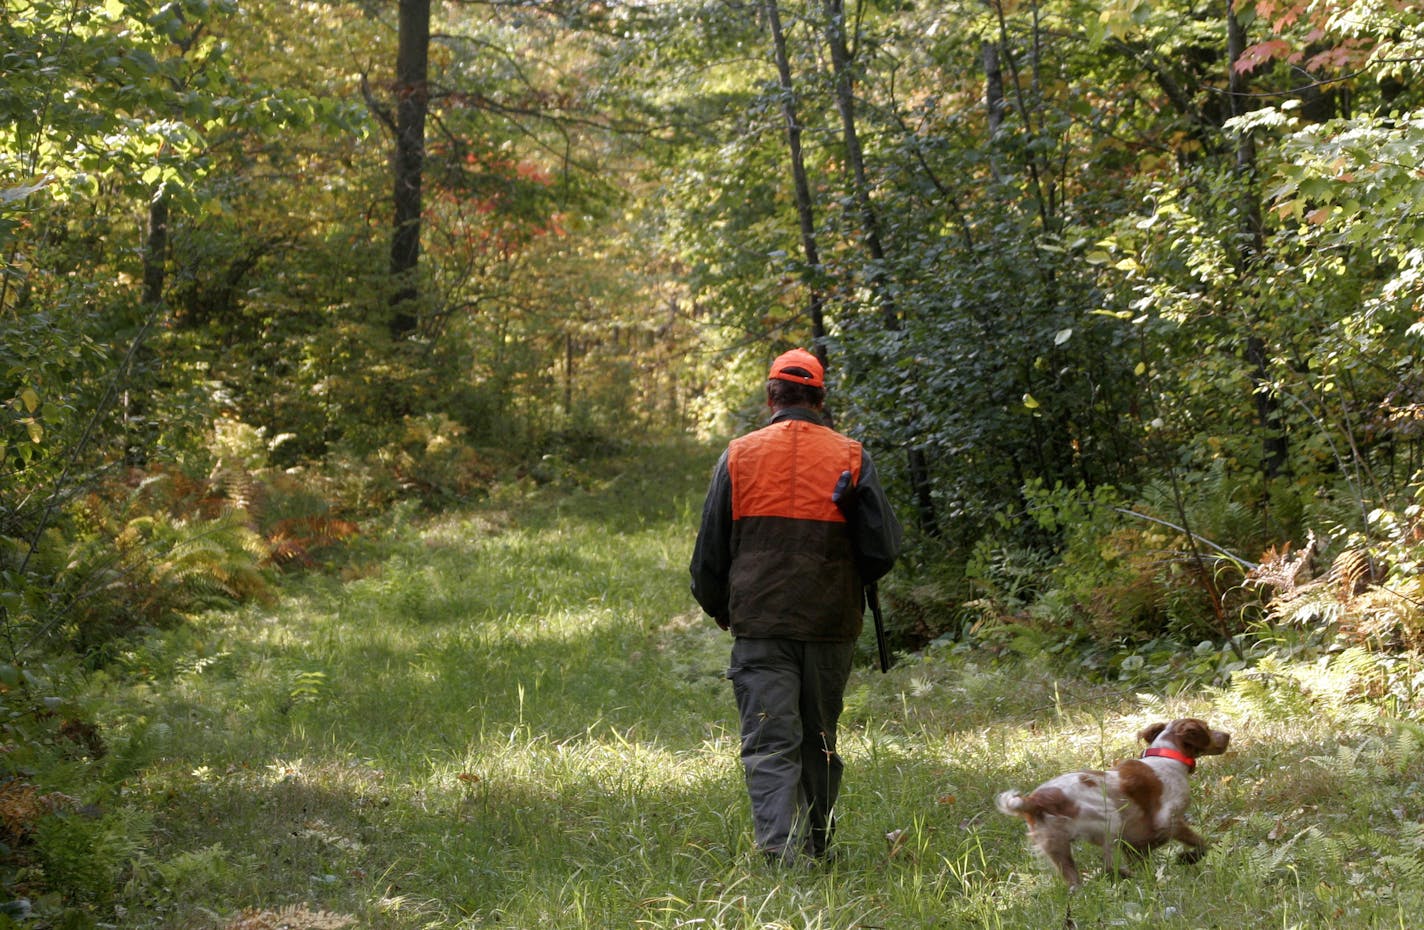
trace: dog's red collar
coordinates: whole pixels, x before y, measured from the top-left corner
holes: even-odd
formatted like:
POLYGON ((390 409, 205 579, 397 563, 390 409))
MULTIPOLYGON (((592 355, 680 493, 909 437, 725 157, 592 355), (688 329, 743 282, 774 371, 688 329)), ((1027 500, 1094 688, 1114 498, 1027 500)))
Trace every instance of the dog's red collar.
POLYGON ((1184 764, 1189 772, 1194 770, 1196 763, 1195 759, 1175 749, 1164 747, 1152 747, 1144 750, 1143 757, 1162 757, 1174 760, 1184 764))

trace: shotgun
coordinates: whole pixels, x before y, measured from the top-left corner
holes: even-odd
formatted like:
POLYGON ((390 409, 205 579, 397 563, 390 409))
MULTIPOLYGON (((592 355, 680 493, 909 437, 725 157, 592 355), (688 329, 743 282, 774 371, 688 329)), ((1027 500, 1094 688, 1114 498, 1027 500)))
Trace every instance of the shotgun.
POLYGON ((877 643, 880 667, 883 673, 888 673, 890 666, 890 657, 887 642, 882 611, 878 593, 878 582, 873 582, 865 586, 865 596, 873 617, 877 643))
MULTIPOLYGON (((871 611, 875 630, 881 673, 888 673, 890 666, 890 658, 883 617, 878 591, 878 583, 873 582, 863 587, 864 598, 871 611)), ((852 484, 852 473, 848 470, 841 473, 832 494, 832 500, 842 513, 851 529, 853 538, 855 533, 856 499, 855 489, 852 484)))

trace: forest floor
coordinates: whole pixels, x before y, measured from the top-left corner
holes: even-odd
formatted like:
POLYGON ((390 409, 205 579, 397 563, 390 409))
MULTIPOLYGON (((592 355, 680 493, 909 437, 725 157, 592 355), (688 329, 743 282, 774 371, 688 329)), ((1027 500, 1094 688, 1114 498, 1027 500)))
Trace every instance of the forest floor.
POLYGON ((1416 729, 1381 717, 1320 666, 1280 666, 1222 689, 1165 697, 1065 675, 1049 658, 1007 660, 954 647, 904 657, 885 675, 867 661, 853 672, 839 747, 846 762, 836 865, 804 871, 768 866, 754 852, 739 765, 732 691, 723 677, 730 640, 698 612, 687 591, 687 561, 714 450, 665 447, 615 463, 597 477, 567 469, 543 487, 526 486, 443 516, 403 512, 366 531, 342 571, 293 579, 275 602, 204 616, 135 647, 94 689, 116 765, 131 765, 123 801, 144 815, 128 833, 143 845, 105 923, 121 927, 172 928, 714 928, 1148 927, 1406 928, 1424 911, 1424 824, 1419 819, 1424 750, 1416 729), (1078 854, 1087 882, 1074 896, 1028 849, 1023 823, 993 809, 997 792, 1138 754, 1133 735, 1147 722, 1196 715, 1235 734, 1228 754, 1204 760, 1193 780, 1193 822, 1214 844, 1202 862, 1185 867, 1163 850, 1125 880, 1108 880, 1090 849, 1078 854))

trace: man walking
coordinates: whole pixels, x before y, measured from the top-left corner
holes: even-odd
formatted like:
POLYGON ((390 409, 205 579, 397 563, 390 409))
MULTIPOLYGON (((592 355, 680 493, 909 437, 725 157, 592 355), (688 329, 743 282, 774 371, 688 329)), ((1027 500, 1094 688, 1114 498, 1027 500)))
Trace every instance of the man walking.
POLYGON ((771 860, 789 863, 830 857, 834 809, 844 764, 836 753, 836 731, 863 614, 863 587, 885 575, 899 554, 902 531, 881 487, 871 458, 858 442, 836 432, 824 423, 824 368, 812 353, 794 348, 772 363, 766 387, 770 424, 731 442, 714 469, 691 562, 692 592, 704 611, 735 636, 729 670, 740 718, 741 758, 752 811, 756 845, 771 860))

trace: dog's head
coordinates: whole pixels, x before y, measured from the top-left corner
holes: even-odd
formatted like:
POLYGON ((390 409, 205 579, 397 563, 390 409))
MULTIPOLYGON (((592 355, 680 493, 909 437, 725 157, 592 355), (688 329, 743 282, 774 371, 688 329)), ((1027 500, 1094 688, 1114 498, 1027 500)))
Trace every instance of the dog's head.
POLYGON ((1231 736, 1226 731, 1212 730, 1204 721, 1194 718, 1184 718, 1176 720, 1151 724, 1139 733, 1138 737, 1150 746, 1159 745, 1172 746, 1193 759, 1199 756, 1221 754, 1227 749, 1231 736))

